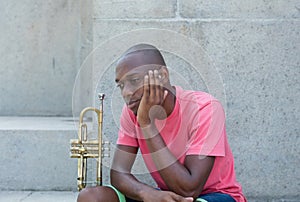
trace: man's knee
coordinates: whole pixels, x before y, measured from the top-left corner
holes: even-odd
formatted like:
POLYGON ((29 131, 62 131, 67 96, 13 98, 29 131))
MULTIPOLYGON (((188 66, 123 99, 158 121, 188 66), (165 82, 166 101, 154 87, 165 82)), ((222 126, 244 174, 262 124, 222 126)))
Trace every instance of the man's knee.
POLYGON ((118 202, 118 198, 116 194, 112 189, 107 187, 102 187, 98 186, 96 187, 89 187, 82 190, 80 192, 77 199, 77 202, 95 202, 114 201, 118 202))
POLYGON ((84 202, 91 201, 89 202, 96 201, 96 199, 97 193, 96 195, 94 187, 87 187, 89 188, 85 188, 79 192, 77 200, 77 202, 84 202))

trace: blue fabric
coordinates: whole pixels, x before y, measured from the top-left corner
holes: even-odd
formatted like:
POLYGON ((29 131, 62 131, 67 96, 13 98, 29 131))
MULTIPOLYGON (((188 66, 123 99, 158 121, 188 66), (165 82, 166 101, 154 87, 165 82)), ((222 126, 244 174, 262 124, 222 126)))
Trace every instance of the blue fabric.
MULTIPOLYGON (((235 201, 230 195, 222 193, 210 193, 208 194, 200 195, 199 198, 200 199, 203 199, 208 202, 235 202, 235 201)), ((200 201, 202 200, 198 200, 200 201)))
MULTIPOLYGON (((221 193, 210 193, 208 194, 200 195, 198 199, 195 201, 203 202, 207 201, 208 202, 235 202, 235 201, 230 195, 221 193), (201 200, 202 199, 204 200, 201 200)), ((137 202, 137 201, 130 199, 126 197, 126 202, 137 202)))
POLYGON ((126 202, 138 202, 138 201, 131 199, 126 197, 126 202))

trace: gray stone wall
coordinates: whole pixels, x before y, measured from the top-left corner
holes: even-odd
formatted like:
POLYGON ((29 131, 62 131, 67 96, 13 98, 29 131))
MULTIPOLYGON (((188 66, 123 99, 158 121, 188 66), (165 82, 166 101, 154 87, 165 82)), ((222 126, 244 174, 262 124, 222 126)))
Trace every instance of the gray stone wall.
MULTIPOLYGON (((94 59, 94 82, 93 87, 100 91, 107 92, 109 106, 106 119, 113 124, 106 127, 110 131, 117 131, 118 119, 110 117, 118 116, 118 112, 113 112, 118 105, 113 104, 121 100, 113 86, 113 74, 108 72, 113 71, 114 64, 99 65, 100 59, 96 52, 100 52, 113 63, 119 54, 131 45, 140 42, 152 43, 162 49, 168 63, 172 68, 174 75, 181 75, 188 84, 184 87, 207 91, 220 98, 226 110, 228 136, 235 157, 237 177, 246 195, 253 200, 278 200, 284 198, 299 198, 300 183, 300 173, 298 167, 300 161, 299 150, 299 111, 300 85, 297 80, 300 76, 300 37, 299 33, 300 1, 217 1, 186 0, 144 1, 139 0, 125 1, 118 0, 110 1, 94 0, 94 59), (186 53, 185 44, 190 40, 204 49, 202 53, 194 53, 196 46, 190 46, 189 54, 195 57, 203 57, 209 60, 201 70, 191 62, 192 58, 182 57, 186 53), (205 74, 205 68, 212 68, 216 71, 222 84, 220 92, 212 90, 207 82, 215 79, 212 74, 205 74), (163 39, 166 29, 178 33, 178 41, 163 39), (193 78, 192 70, 197 70, 200 76, 193 78), (161 30, 161 34, 150 34, 154 30, 161 30), (182 35, 189 39, 182 40, 182 35), (97 71, 106 72, 102 74, 97 71)), ((111 138, 113 141, 116 137, 114 132, 111 138)), ((142 178, 147 181, 146 177, 142 178)))
POLYGON ((80 1, 70 1, 66 0, 58 1, 49 1, 27 0, 21 2, 16 0, 0 2, 0 23, 1 27, 0 38, 0 116, 70 116, 72 111, 72 94, 73 86, 77 72, 86 54, 91 51, 89 47, 92 47, 92 31, 91 27, 92 23, 90 2, 80 1))
MULTIPOLYGON (((161 49, 170 69, 172 83, 190 89, 207 91, 221 100, 226 111, 227 121, 227 134, 235 157, 237 177, 246 195, 254 201, 280 201, 284 199, 296 201, 300 198, 299 146, 300 142, 299 113, 300 85, 298 81, 300 74, 300 37, 299 33, 300 21, 300 2, 295 0, 264 1, 260 0, 233 1, 171 0, 156 1, 152 0, 132 0, 46 1, 26 0, 21 3, 17 1, 0 1, 0 54, 0 116, 68 116, 73 114, 76 119, 83 106, 98 105, 96 98, 97 91, 106 93, 104 120, 104 139, 112 141, 111 149, 114 149, 119 123, 120 111, 123 103, 114 83, 114 70, 115 62, 122 52, 135 43, 152 43, 161 49)), ((5 121, 0 124, 1 152, 13 151, 1 160, 1 172, 9 171, 6 176, 1 173, 0 177, 7 185, 0 188, 6 190, 74 190, 76 186, 76 161, 68 156, 68 140, 77 136, 73 126, 69 124, 70 119, 30 119, 31 128, 27 128, 26 119, 12 119, 16 121, 7 129, 5 121), (40 167, 40 163, 47 164, 47 168, 40 167), (18 169, 20 164, 24 167, 21 173, 18 169), (28 144, 20 144, 23 138, 28 144), (56 151, 53 145, 58 145, 56 151), (25 178, 21 182, 18 178, 25 178), (52 180, 54 175, 56 182, 52 180)), ((141 180, 152 183, 141 160, 135 165, 134 171, 141 180)), ((105 183, 109 183, 108 172, 111 158, 106 158, 104 171, 105 183)))

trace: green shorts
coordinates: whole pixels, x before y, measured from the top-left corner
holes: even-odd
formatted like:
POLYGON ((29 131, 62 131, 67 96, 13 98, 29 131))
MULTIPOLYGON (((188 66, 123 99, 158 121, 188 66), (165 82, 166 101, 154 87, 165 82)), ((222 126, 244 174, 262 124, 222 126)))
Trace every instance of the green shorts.
POLYGON ((115 191, 118 197, 119 201, 120 202, 126 202, 125 196, 117 189, 113 186, 111 185, 107 185, 105 186, 109 187, 115 191))

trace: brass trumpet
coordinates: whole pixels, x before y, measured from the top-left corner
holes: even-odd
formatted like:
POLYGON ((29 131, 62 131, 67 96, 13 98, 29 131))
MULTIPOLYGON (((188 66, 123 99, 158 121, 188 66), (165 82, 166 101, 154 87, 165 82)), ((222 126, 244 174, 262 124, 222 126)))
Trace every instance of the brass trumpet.
POLYGON ((79 122, 78 139, 71 139, 70 142, 71 147, 70 150, 71 154, 70 155, 71 158, 78 158, 78 172, 77 185, 79 191, 87 186, 87 158, 97 158, 96 185, 102 185, 102 157, 110 155, 104 155, 105 148, 103 144, 109 144, 109 142, 102 142, 102 133, 103 111, 103 106, 104 94, 99 94, 98 96, 100 101, 100 105, 99 109, 92 107, 87 107, 81 111, 80 116, 79 122), (84 114, 89 111, 93 111, 97 114, 98 126, 98 139, 88 140, 87 137, 87 124, 83 122, 84 114))

